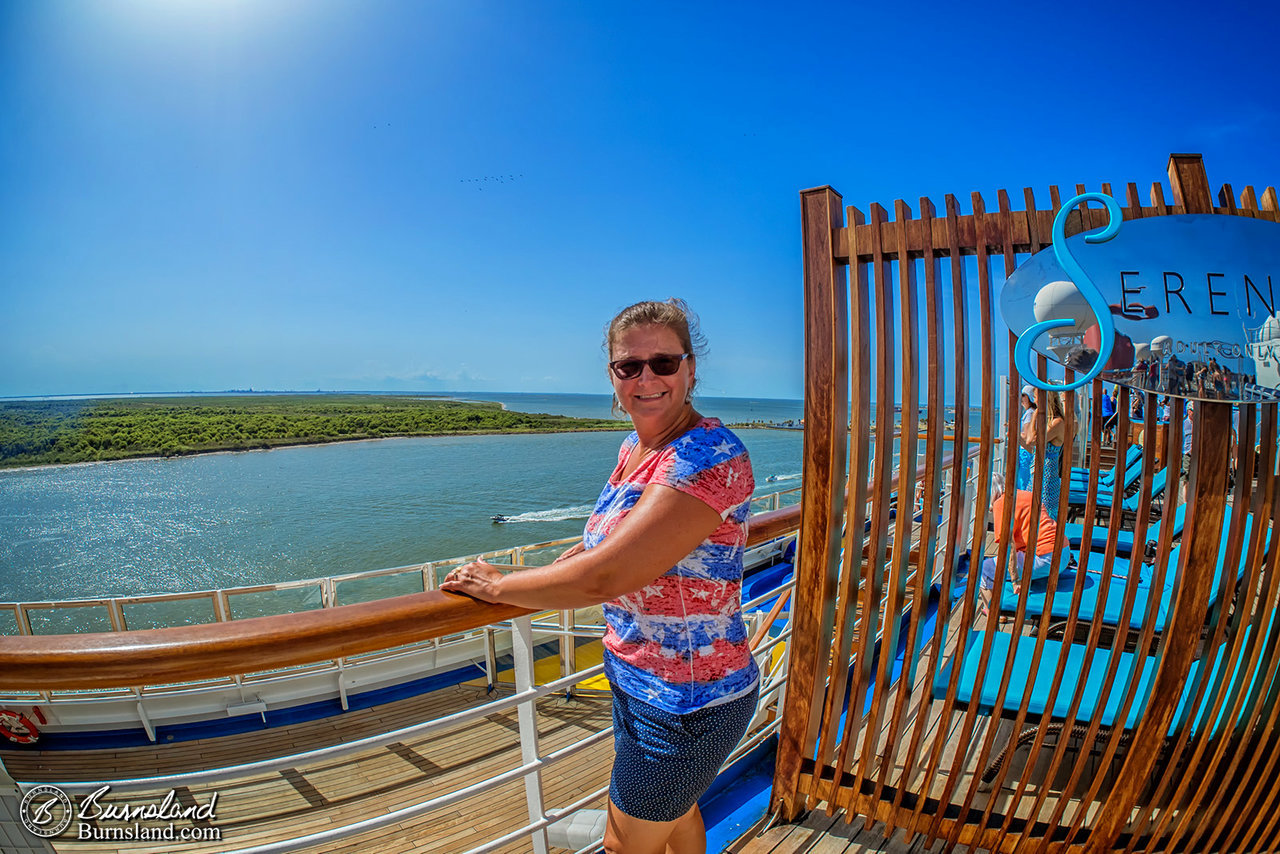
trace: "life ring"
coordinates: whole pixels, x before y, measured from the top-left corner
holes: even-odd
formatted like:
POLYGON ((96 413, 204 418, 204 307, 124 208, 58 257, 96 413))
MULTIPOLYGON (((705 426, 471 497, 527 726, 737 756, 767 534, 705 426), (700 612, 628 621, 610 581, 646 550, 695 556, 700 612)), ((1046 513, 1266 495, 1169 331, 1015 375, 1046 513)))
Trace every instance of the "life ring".
POLYGON ((31 720, 21 713, 5 709, 0 709, 0 734, 11 742, 19 744, 28 744, 35 743, 40 737, 39 731, 31 720))

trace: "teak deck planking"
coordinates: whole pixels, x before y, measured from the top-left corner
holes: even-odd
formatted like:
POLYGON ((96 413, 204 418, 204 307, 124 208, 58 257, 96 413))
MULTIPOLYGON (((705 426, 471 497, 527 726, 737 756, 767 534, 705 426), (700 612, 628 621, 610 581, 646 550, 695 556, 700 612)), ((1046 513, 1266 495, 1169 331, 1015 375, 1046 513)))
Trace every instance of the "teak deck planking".
MULTIPOLYGON (((206 803, 210 791, 219 792, 215 825, 223 830, 221 843, 184 843, 183 851, 215 852, 299 836, 411 805, 520 765, 520 748, 514 731, 514 709, 428 736, 365 751, 348 757, 188 790, 199 803, 206 803)), ((6 765, 16 778, 27 780, 99 779, 185 771, 275 756, 362 737, 471 707, 486 700, 483 690, 457 687, 331 718, 250 734, 114 751, 40 751, 6 754, 6 765)), ((388 828, 305 850, 330 852, 381 851, 461 851, 483 839, 496 837, 528 822, 522 783, 517 781, 388 828)), ((547 753, 611 724, 609 697, 584 697, 568 701, 556 696, 538 701, 539 739, 547 753)), ((543 774, 544 797, 549 806, 566 805, 607 783, 612 756, 612 740, 606 740, 562 761, 543 774)), ((166 851, 164 844, 53 840, 56 851, 132 854, 166 851)), ((146 792, 110 796, 104 802, 150 803, 146 792)), ((510 852, 528 850, 528 843, 515 842, 499 850, 510 852)))

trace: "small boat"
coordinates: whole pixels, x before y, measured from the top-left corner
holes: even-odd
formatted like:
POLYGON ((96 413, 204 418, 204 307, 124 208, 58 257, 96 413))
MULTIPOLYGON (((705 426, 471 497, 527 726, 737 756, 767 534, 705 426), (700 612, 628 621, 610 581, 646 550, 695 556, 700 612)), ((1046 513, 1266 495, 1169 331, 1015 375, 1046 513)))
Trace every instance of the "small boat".
POLYGON ((491 517, 491 521, 495 524, 503 523, 508 521, 508 516, 501 514, 496 514, 491 517))

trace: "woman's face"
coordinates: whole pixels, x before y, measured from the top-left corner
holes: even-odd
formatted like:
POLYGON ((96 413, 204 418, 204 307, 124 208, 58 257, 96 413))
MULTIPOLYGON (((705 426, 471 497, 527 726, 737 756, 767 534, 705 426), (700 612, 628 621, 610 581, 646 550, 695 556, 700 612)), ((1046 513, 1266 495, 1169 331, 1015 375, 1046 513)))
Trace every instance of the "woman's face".
MULTIPOLYGON (((630 379, 619 379, 610 368, 609 375, 620 405, 633 419, 663 421, 676 419, 682 414, 695 379, 695 360, 691 357, 682 361, 677 371, 669 376, 657 376, 649 365, 645 365, 637 377, 630 379)), ((628 359, 649 359, 662 355, 677 356, 685 352, 678 336, 670 328, 660 325, 646 325, 631 328, 620 334, 613 347, 609 361, 628 359)))

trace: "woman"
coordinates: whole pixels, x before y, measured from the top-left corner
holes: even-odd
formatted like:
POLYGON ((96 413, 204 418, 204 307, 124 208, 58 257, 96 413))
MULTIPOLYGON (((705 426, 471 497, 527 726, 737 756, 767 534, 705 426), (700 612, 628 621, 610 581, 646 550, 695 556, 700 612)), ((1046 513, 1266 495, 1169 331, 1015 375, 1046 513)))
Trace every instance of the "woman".
POLYGON ((1144 445, 1145 428, 1145 402, 1146 394, 1141 391, 1136 391, 1131 395, 1130 418, 1130 444, 1144 445))
MULTIPOLYGON (((1063 447, 1068 438, 1066 430, 1065 408, 1060 393, 1051 391, 1047 395, 1047 405, 1048 421, 1046 428, 1046 440, 1041 489, 1041 498, 1042 506, 1048 515, 1056 521, 1060 502, 1062 457, 1063 447)), ((1036 443, 1036 424, 1033 418, 1029 423, 1024 423, 1021 438, 1023 445, 1034 448, 1036 443)))
POLYGON ((1015 483, 1015 490, 1031 490, 1033 481, 1035 459, 1034 452, 1034 440, 1029 446, 1024 438, 1030 425, 1034 437, 1034 424, 1037 408, 1035 390, 1030 384, 1022 386, 1020 401, 1023 411, 1020 422, 1018 462, 1015 483))
POLYGON ((616 465, 586 526, 584 539, 553 564, 503 575, 498 568, 479 561, 452 571, 441 589, 532 609, 568 609, 606 603, 605 670, 612 686, 615 745, 605 843, 606 852, 696 854, 705 850, 705 829, 696 803, 754 716, 760 675, 749 648, 740 608, 742 563, 753 476, 745 446, 716 419, 701 417, 691 403, 701 339, 694 317, 682 300, 633 304, 614 318, 605 332, 610 375, 618 405, 630 416, 635 430, 623 442, 616 465))

